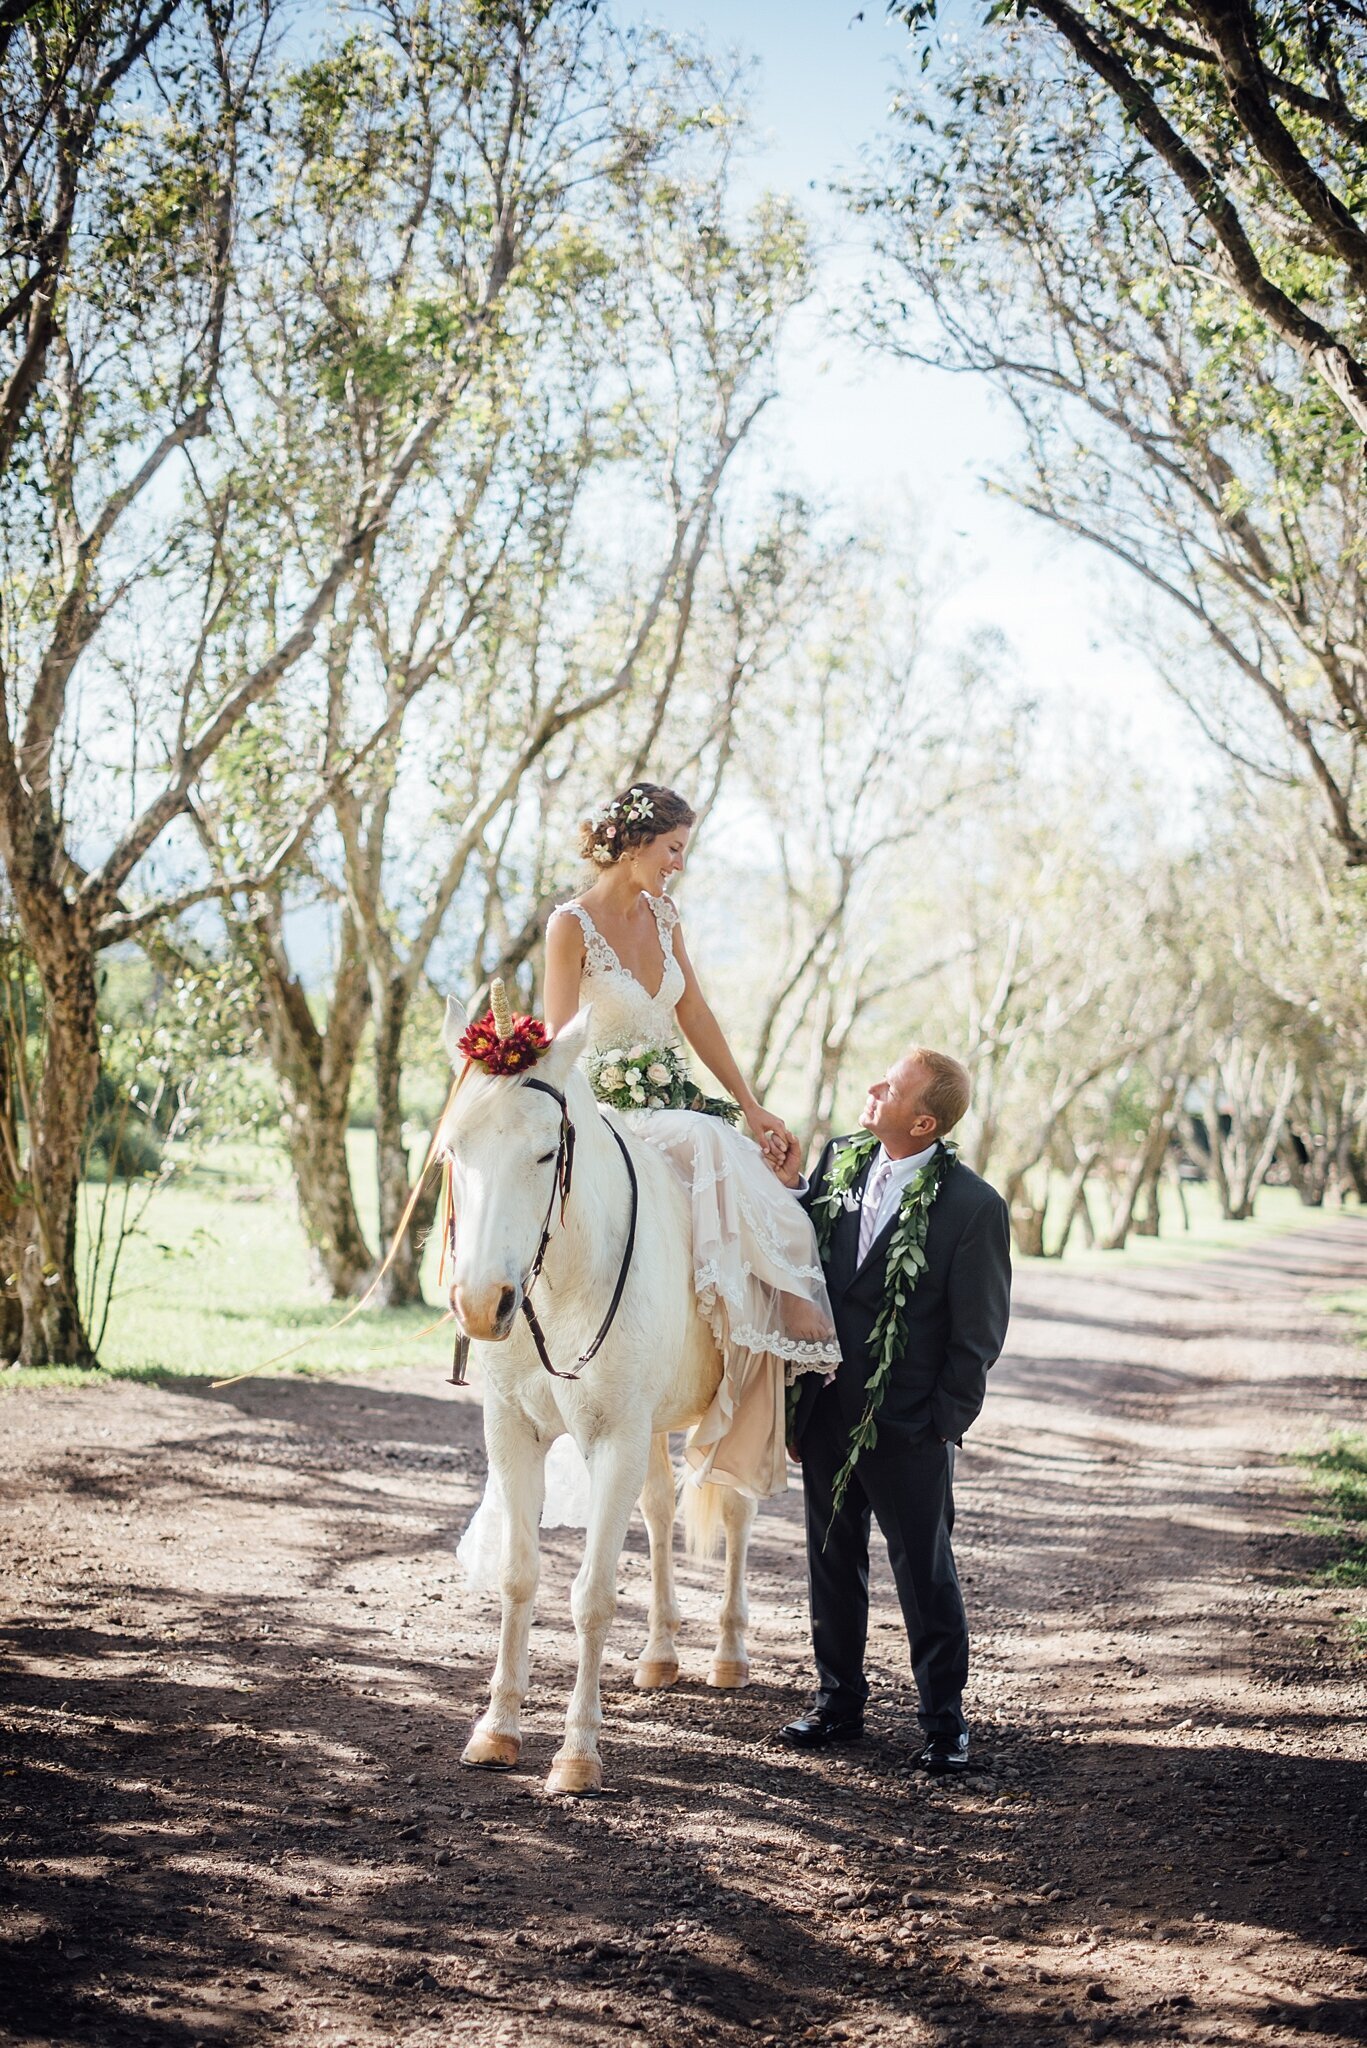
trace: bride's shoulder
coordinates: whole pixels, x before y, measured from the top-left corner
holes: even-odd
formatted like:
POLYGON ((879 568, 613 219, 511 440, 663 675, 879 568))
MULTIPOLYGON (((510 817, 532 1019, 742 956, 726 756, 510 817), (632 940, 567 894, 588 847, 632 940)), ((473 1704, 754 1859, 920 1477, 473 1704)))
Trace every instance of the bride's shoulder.
POLYGON ((553 908, 547 920, 547 936, 553 931, 578 932, 581 937, 588 931, 590 920, 584 907, 575 899, 569 899, 553 908))
POLYGON ((672 899, 666 896, 653 896, 648 894, 647 899, 658 924, 663 930, 674 931, 678 926, 680 919, 679 909, 672 899))

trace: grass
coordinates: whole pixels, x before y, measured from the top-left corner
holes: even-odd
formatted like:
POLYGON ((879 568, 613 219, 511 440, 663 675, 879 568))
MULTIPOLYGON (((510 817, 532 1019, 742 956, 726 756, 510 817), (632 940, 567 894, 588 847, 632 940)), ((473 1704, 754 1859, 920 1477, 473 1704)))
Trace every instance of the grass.
MULTIPOLYGON (((245 1146, 222 1148, 153 1197, 140 1231, 124 1245, 99 1371, 73 1368, 12 1369, 0 1376, 0 1386, 81 1385, 117 1378, 150 1379, 184 1375, 225 1377, 258 1364, 309 1337, 308 1349, 270 1369, 271 1375, 355 1372, 412 1360, 450 1368, 450 1332, 440 1331, 417 1343, 408 1341, 440 1312, 434 1307, 365 1312, 344 1331, 332 1330, 347 1306, 324 1299, 313 1273, 286 1166, 269 1148, 245 1146)), ((373 1135, 355 1132, 351 1142, 353 1181, 360 1194, 361 1221, 375 1242, 373 1135)), ((423 1265, 428 1300, 435 1301, 435 1245, 423 1265)))
POLYGON ((1347 1291, 1327 1298, 1324 1305, 1329 1311, 1353 1317, 1355 1325, 1355 1342, 1367 1347, 1367 1287, 1347 1291))
MULTIPOLYGON (((1320 1509, 1310 1522, 1311 1532, 1327 1539, 1333 1553, 1315 1575, 1325 1582, 1340 1587, 1367 1588, 1367 1431, 1337 1432, 1324 1447, 1299 1454, 1298 1462, 1311 1474, 1312 1485, 1320 1500, 1320 1509)), ((1367 1634, 1367 1629, 1361 1621, 1355 1625, 1355 1633, 1367 1634)))

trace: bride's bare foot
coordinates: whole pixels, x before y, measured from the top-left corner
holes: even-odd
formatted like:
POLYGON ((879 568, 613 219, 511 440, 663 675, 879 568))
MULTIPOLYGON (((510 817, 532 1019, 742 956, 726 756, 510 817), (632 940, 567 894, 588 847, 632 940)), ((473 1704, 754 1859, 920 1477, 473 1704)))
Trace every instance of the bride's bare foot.
POLYGON ((785 1333, 798 1341, 820 1343, 833 1341, 835 1333, 830 1319, 816 1304, 807 1302, 798 1297, 788 1296, 786 1300, 783 1321, 785 1333))

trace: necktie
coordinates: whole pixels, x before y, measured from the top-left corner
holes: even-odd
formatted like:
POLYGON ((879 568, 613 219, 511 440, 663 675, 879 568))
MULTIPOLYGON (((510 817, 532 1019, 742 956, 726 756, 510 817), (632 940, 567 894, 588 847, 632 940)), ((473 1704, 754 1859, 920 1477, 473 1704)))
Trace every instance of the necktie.
POLYGON ((877 1220, 892 1171, 892 1162, 885 1158, 875 1171, 866 1189, 861 1207, 858 1252, 858 1263, 862 1264, 867 1256, 876 1233, 877 1220))

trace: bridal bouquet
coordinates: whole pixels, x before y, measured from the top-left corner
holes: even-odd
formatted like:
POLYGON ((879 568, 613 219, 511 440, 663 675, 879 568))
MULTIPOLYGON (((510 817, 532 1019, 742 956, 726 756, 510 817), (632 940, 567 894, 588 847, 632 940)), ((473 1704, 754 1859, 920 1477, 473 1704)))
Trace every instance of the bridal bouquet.
POLYGON ((620 1111, 647 1108, 675 1108, 716 1115, 733 1124, 739 1118, 739 1106, 730 1100, 705 1096, 690 1077, 680 1051, 672 1046, 652 1047, 640 1044, 625 1048, 609 1048, 590 1054, 584 1064, 597 1099, 620 1111))

